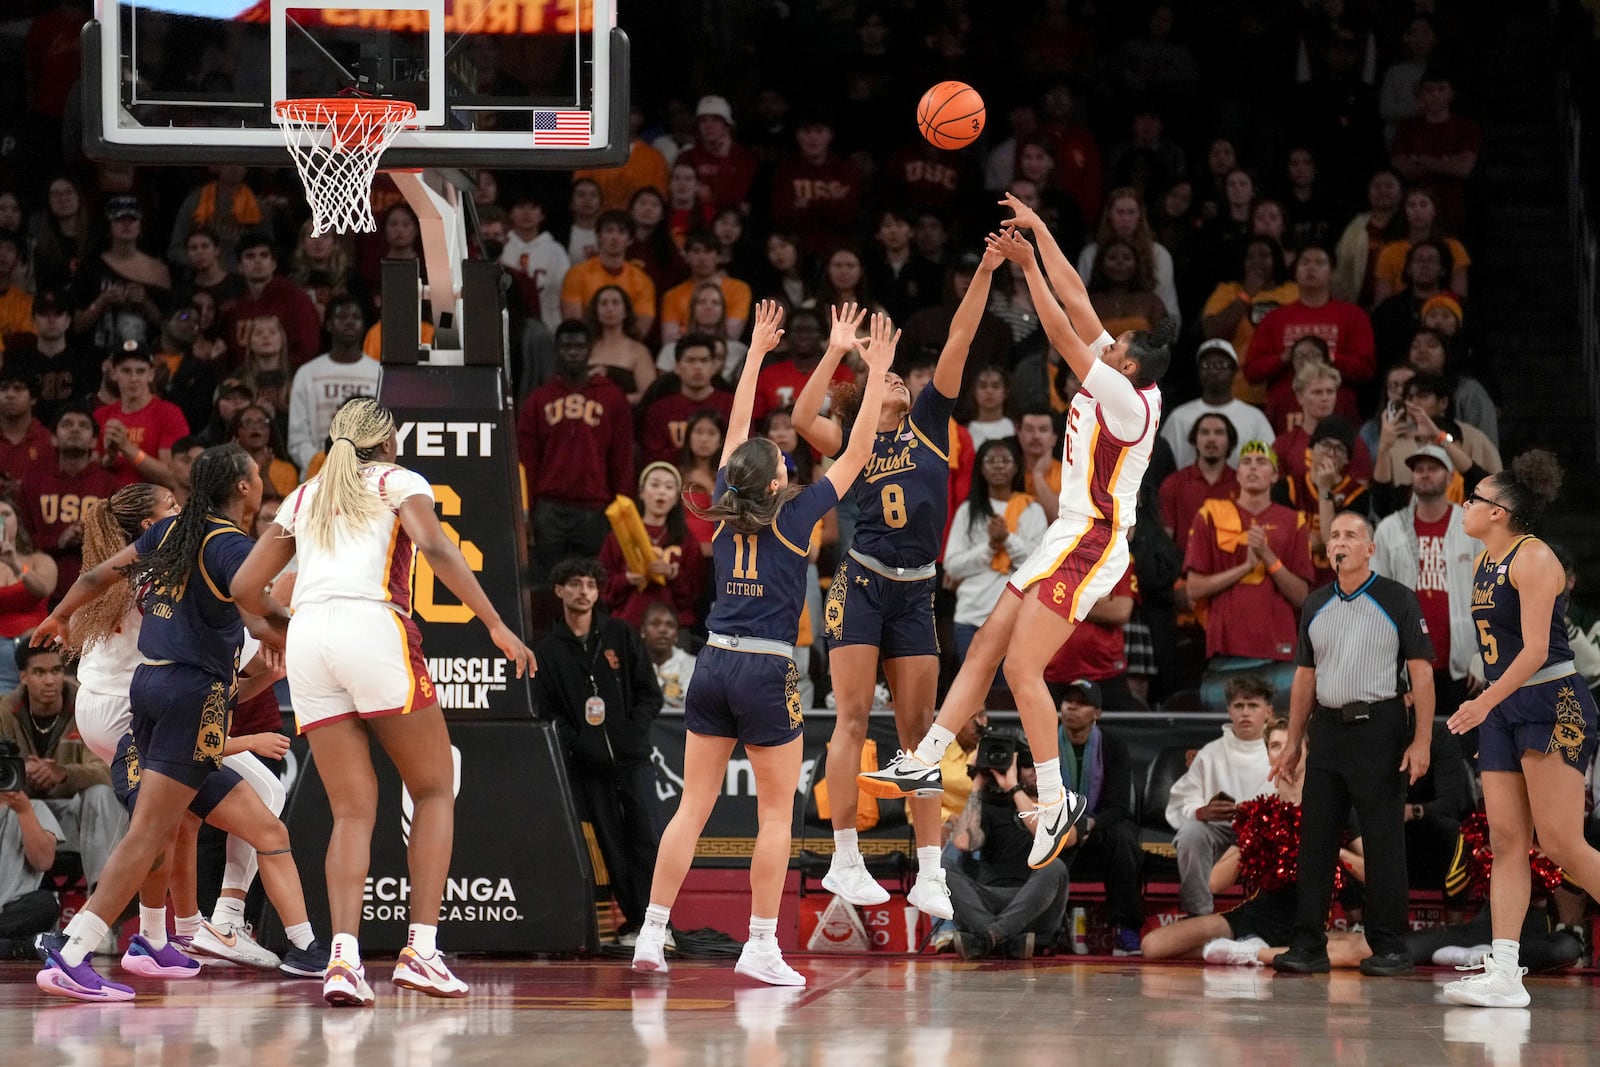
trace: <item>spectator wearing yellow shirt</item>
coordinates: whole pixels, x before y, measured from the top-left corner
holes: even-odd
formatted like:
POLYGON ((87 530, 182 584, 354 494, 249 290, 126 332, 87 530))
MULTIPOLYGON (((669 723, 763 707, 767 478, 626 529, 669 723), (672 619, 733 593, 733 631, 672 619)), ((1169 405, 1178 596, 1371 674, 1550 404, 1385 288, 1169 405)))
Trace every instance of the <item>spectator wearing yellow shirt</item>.
POLYGON ((715 283, 723 293, 726 313, 723 323, 726 338, 736 338, 741 335, 748 320, 752 298, 750 285, 728 276, 721 271, 719 241, 709 232, 696 231, 687 238, 684 249, 691 275, 689 279, 667 291, 661 301, 661 334, 663 342, 670 343, 688 331, 694 293, 700 286, 715 283))
POLYGON ((1017 435, 1021 450, 1026 493, 1039 503, 1048 521, 1053 522, 1057 518, 1061 488, 1062 464, 1057 456, 1060 440, 1057 414, 1043 407, 1024 411, 1018 421, 1017 435))
MULTIPOLYGON (((1218 339, 1230 342, 1236 352, 1247 352, 1257 326, 1272 310, 1299 300, 1298 286, 1289 277, 1281 247, 1270 237, 1257 235, 1249 238, 1244 245, 1238 280, 1223 281, 1214 290, 1202 309, 1202 328, 1206 339, 1218 339)), ((1266 399, 1266 385, 1249 382, 1242 374, 1235 376, 1232 389, 1234 398, 1260 406, 1266 399)))
POLYGON ((24 256, 22 236, 13 231, 0 231, 0 352, 4 352, 6 336, 13 334, 33 333, 32 313, 33 296, 13 281, 24 256))
POLYGON ((637 190, 652 187, 664 194, 669 183, 669 163, 663 154, 640 138, 639 133, 644 121, 644 113, 640 107, 634 106, 630 112, 630 131, 632 139, 628 161, 619 167, 600 169, 581 169, 574 172, 574 181, 584 180, 591 181, 600 189, 602 210, 626 210, 637 190))
POLYGON ((607 211, 600 216, 597 225, 597 255, 572 265, 562 285, 561 306, 564 319, 581 319, 591 300, 604 286, 616 286, 626 293, 632 305, 641 337, 649 335, 657 317, 657 295, 653 281, 643 269, 629 262, 626 257, 633 231, 631 220, 625 212, 607 211))

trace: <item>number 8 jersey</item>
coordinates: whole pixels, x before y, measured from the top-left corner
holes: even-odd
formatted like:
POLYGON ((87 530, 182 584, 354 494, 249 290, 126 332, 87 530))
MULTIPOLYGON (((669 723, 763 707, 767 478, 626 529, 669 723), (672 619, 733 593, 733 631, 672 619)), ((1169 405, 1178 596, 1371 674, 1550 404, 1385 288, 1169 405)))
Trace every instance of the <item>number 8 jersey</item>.
MULTIPOLYGON (((718 522, 713 535, 714 603, 707 620, 708 631, 719 634, 794 643, 807 590, 808 555, 813 531, 818 521, 839 502, 832 482, 825 478, 809 486, 780 507, 772 523, 751 534, 740 533, 726 522, 718 522)), ((717 472, 712 501, 719 501, 727 490, 726 467, 717 472)))
POLYGON ((896 567, 920 568, 936 562, 942 551, 942 537, 948 516, 950 420, 957 400, 941 395, 930 382, 914 401, 908 415, 893 429, 876 434, 870 459, 850 490, 860 509, 850 548, 896 567))

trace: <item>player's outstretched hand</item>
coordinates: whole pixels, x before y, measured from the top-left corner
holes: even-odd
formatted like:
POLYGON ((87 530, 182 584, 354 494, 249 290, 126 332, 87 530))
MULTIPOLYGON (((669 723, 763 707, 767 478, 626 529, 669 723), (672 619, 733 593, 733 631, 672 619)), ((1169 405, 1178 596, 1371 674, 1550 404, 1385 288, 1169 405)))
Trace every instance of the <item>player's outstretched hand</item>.
POLYGON ((986 240, 987 248, 993 249, 1004 258, 1017 263, 1025 268, 1036 263, 1033 247, 1019 234, 1018 230, 1009 228, 1000 233, 991 233, 986 240))
POLYGON ((755 314, 750 351, 764 354, 776 348, 785 332, 780 328, 784 316, 782 307, 776 301, 764 300, 758 303, 755 314))
POLYGON ((839 349, 848 351, 856 346, 861 324, 867 313, 867 309, 852 302, 839 306, 830 307, 831 325, 828 343, 830 348, 839 349))
POLYGON ((31 647, 53 647, 66 648, 70 640, 70 619, 53 615, 48 616, 37 625, 28 641, 31 647))
POLYGON ((533 651, 502 622, 490 628, 490 639, 504 655, 515 664, 516 677, 533 676, 537 670, 537 663, 533 651))
POLYGON ((1013 217, 1002 221, 1003 227, 1030 230, 1041 230, 1046 227, 1035 211, 1012 193, 1007 192, 998 204, 1013 211, 1013 217))
POLYGON ((878 374, 885 374, 892 367, 896 349, 902 333, 895 328, 888 315, 875 312, 871 317, 868 341, 864 344, 857 342, 863 358, 872 372, 878 374))
POLYGON ((1005 258, 998 248, 986 242, 985 248, 981 258, 979 268, 981 272, 987 272, 991 273, 999 269, 1005 258))

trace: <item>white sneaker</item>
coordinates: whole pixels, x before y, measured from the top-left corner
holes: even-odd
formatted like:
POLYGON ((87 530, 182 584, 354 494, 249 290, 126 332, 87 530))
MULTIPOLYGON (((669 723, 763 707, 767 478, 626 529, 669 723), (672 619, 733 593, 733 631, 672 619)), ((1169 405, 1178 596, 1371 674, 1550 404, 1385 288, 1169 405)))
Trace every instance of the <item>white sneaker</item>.
POLYGON ((347 961, 337 959, 330 961, 324 976, 323 998, 331 1006, 371 1007, 375 1001, 375 993, 365 979, 363 967, 352 967, 347 961))
MULTIPOLYGON (((1498 1008, 1522 1008, 1530 1004, 1530 996, 1521 982, 1528 969, 1519 967, 1512 970, 1503 970, 1491 954, 1482 958, 1482 972, 1450 983, 1443 990, 1444 999, 1453 1003, 1477 1007, 1498 1008)), ((1464 970, 1476 968, 1457 968, 1464 970)))
POLYGON ((877 799, 899 799, 909 796, 923 797, 940 795, 943 791, 941 771, 938 766, 925 764, 912 751, 900 750, 889 764, 880 770, 860 773, 857 780, 860 791, 877 799))
POLYGON ((658 973, 667 973, 670 969, 664 957, 665 945, 669 932, 667 927, 646 922, 638 931, 634 946, 632 969, 639 972, 658 973))
POLYGON ((227 961, 240 965, 268 970, 277 970, 281 962, 277 955, 263 948, 255 941, 249 924, 225 923, 219 926, 203 919, 199 930, 193 937, 186 951, 227 961))
POLYGON ((869 873, 863 860, 858 856, 845 860, 836 855, 828 873, 822 880, 822 886, 828 892, 855 906, 872 906, 886 903, 891 895, 869 873))
POLYGON ((806 977, 787 965, 775 939, 763 939, 746 942, 735 968, 736 973, 775 986, 806 986, 806 977))
POLYGON ((1441 966, 1462 967, 1477 967, 1492 950, 1492 946, 1488 944, 1473 946, 1465 946, 1447 945, 1437 950, 1432 957, 1433 964, 1441 966))
POLYGON ((1060 800, 1048 805, 1042 805, 1018 816, 1033 823, 1034 840, 1028 859, 1029 867, 1036 870, 1046 867, 1058 857, 1064 849, 1069 832, 1087 813, 1087 798, 1068 789, 1060 800))
POLYGON ((392 978, 393 984, 437 998, 456 999, 466 997, 470 990, 469 986, 450 971, 443 958, 437 951, 431 956, 423 956, 408 945, 400 952, 392 978))
POLYGON ((1258 953, 1268 946, 1263 939, 1254 936, 1241 939, 1217 938, 1210 941, 1205 945, 1202 954, 1204 961, 1209 964, 1235 966, 1261 966, 1258 953))
POLYGON ((953 907, 944 871, 940 870, 935 874, 920 874, 907 897, 907 901, 911 906, 924 913, 935 918, 948 920, 953 919, 953 907))

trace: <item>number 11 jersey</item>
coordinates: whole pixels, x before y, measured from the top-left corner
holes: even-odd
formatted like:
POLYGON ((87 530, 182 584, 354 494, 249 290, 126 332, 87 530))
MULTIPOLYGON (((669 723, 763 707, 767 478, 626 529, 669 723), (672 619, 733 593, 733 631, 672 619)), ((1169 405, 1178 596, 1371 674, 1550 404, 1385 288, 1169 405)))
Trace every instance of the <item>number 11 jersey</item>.
MULTIPOLYGON (((799 629, 799 621, 807 590, 808 553, 815 524, 839 502, 832 482, 823 478, 780 507, 772 523, 751 534, 740 533, 727 522, 718 522, 713 535, 714 603, 706 623, 709 631, 723 635, 758 638, 793 644, 799 629)), ((717 472, 712 501, 720 501, 727 490, 726 467, 717 472)))

